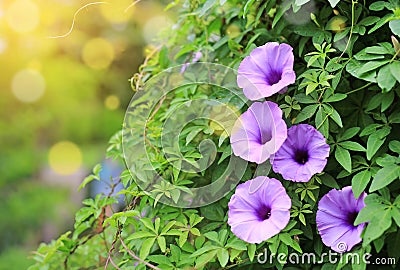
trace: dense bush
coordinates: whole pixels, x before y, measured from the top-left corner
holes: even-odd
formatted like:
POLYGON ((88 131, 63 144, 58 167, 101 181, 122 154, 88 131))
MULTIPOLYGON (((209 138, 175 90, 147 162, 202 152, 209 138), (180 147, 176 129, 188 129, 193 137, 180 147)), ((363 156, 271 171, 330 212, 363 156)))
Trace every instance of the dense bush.
MULTIPOLYGON (((126 205, 122 211, 106 211, 117 201, 112 192, 83 201, 85 206, 76 213, 74 232, 68 232, 49 244, 42 244, 33 257, 38 262, 29 269, 95 269, 109 266, 124 269, 255 269, 267 267, 366 269, 366 260, 351 264, 343 260, 331 261, 326 254, 335 251, 341 254, 370 254, 382 257, 399 259, 400 221, 399 182, 400 170, 399 111, 400 79, 399 44, 397 40, 400 34, 400 1, 393 1, 256 1, 175 1, 167 7, 179 9, 179 17, 174 27, 161 35, 159 44, 131 81, 135 95, 127 111, 123 130, 111 137, 107 155, 125 161, 128 167, 114 183, 123 182, 126 205), (271 154, 272 171, 266 156, 255 158, 238 147, 233 135, 250 123, 244 111, 253 112, 253 119, 261 130, 265 127, 254 119, 276 113, 275 124, 283 119, 286 126, 279 131, 287 140, 276 147, 287 151, 315 142, 307 152, 295 157, 295 166, 280 169, 278 163, 286 155, 275 148, 271 154), (260 90, 251 76, 269 76, 268 72, 279 69, 273 60, 287 64, 284 72, 291 72, 291 49, 282 52, 281 58, 270 52, 259 58, 265 46, 288 44, 293 48, 295 81, 293 75, 275 74, 273 83, 267 83, 262 89, 287 78, 286 84, 255 97, 250 94, 260 90), (192 189, 217 183, 234 160, 233 176, 225 177, 229 190, 223 190, 224 186, 215 186, 200 200, 190 198, 192 189), (291 254, 315 253, 317 262, 297 264, 290 261, 291 254), (265 203, 268 209, 256 227, 250 222, 256 205, 265 203), (300 163, 305 166, 316 158, 317 167, 301 176, 292 172, 300 163), (264 253, 282 254, 260 265, 260 259, 264 253), (179 137, 161 136, 180 128, 173 124, 182 123, 179 137), (208 114, 212 119, 189 117, 199 112, 208 114), (195 62, 217 63, 227 67, 222 76, 218 65, 195 62), (213 203, 213 197, 220 189, 224 196, 213 203), (230 118, 238 115, 243 121, 242 126, 230 118), (255 108, 261 104, 269 105, 261 113, 255 108), (209 104, 197 108, 198 99, 209 104), (255 190, 244 189, 256 183, 255 190), (218 109, 215 102, 227 105, 218 109), (249 226, 243 230, 238 222, 249 226), (244 159, 251 161, 242 166, 244 159), (180 155, 174 151, 179 146, 180 155), (287 84, 287 92, 281 91, 287 84)), ((96 180, 101 169, 97 166, 83 184, 96 180)), ((264 150, 254 147, 255 155, 265 155, 264 150)))

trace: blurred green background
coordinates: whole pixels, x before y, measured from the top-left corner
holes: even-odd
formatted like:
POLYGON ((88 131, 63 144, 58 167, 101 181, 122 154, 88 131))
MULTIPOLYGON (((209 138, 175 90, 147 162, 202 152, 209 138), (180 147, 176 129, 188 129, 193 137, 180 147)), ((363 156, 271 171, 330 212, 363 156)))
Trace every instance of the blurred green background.
POLYGON ((0 0, 0 178, 0 269, 24 269, 31 264, 29 254, 42 241, 49 241, 72 227, 75 211, 80 207, 82 199, 88 195, 88 190, 76 191, 79 185, 95 164, 102 162, 109 138, 121 127, 125 109, 133 93, 128 80, 137 70, 146 55, 153 50, 150 44, 161 28, 166 26, 171 20, 163 10, 164 3, 156 1, 141 1, 132 6, 132 0, 119 0, 100 2, 72 0, 0 0), (69 31, 74 20, 73 31, 69 31))

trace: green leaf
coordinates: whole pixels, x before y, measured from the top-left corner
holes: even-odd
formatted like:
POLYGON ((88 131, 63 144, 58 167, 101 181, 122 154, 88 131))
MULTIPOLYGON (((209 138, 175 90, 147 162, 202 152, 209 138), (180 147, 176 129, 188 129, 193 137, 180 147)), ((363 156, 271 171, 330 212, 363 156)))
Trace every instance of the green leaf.
POLYGON ((140 251, 140 255, 139 255, 141 259, 146 259, 150 252, 151 248, 152 248, 156 238, 154 236, 153 238, 149 238, 145 240, 142 244, 140 251))
POLYGON ((358 198, 365 189, 369 182, 370 182, 371 177, 371 173, 369 170, 365 170, 363 171, 362 171, 353 176, 352 181, 352 188, 355 198, 358 198))
POLYGON ((245 250, 247 249, 246 244, 244 241, 237 238, 231 238, 229 242, 225 247, 228 248, 233 248, 237 250, 245 250))
POLYGON ((390 70, 391 73, 394 78, 396 78, 396 79, 400 84, 400 62, 393 62, 389 64, 390 70))
POLYGON ((278 23, 281 18, 289 9, 291 5, 291 2, 286 2, 288 3, 284 3, 284 5, 280 5, 274 17, 274 19, 271 27, 274 28, 277 23, 278 23))
POLYGON ((384 9, 387 3, 384 1, 375 1, 377 2, 372 3, 369 7, 370 10, 375 11, 379 11, 384 9))
POLYGON ((160 51, 159 56, 159 63, 161 68, 163 69, 167 68, 169 64, 168 53, 168 48, 165 46, 164 45, 160 51))
MULTIPOLYGON (((299 244, 287 233, 281 233, 280 235, 279 233, 279 238, 282 242, 288 246, 292 247, 292 248, 301 253, 302 253, 302 250, 299 244)), ((305 219, 304 222, 303 224, 305 224, 305 219)), ((302 215, 301 213, 300 215, 302 215)), ((304 215, 303 216, 304 218, 304 215)))
POLYGON ((157 239, 158 244, 162 252, 165 252, 166 250, 166 241, 165 237, 161 236, 160 235, 157 239))
POLYGON ((156 233, 156 232, 153 226, 152 220, 149 218, 141 218, 140 220, 144 225, 146 227, 155 233, 156 233))
POLYGON ((389 143, 389 148, 390 150, 399 154, 400 154, 400 141, 394 140, 389 143))
POLYGON ((222 267, 225 267, 228 262, 229 258, 229 254, 228 251, 223 248, 219 249, 217 253, 217 257, 219 262, 222 267))
POLYGON ((292 241, 292 239, 288 233, 282 233, 280 234, 279 235, 279 239, 284 243, 287 245, 291 245, 292 241))
POLYGON ((197 250, 190 255, 190 257, 197 257, 203 254, 213 250, 220 249, 220 247, 211 245, 206 245, 201 248, 197 250))
POLYGON ((392 13, 388 13, 390 14, 387 14, 381 18, 380 19, 375 25, 375 26, 371 28, 368 32, 368 34, 370 34, 378 29, 388 22, 391 18, 393 18, 394 15, 392 13))
POLYGON ((197 134, 203 130, 203 127, 198 127, 194 129, 186 136, 186 145, 187 145, 195 138, 197 134))
POLYGON ((161 219, 158 217, 155 219, 155 224, 154 222, 155 226, 155 231, 158 232, 159 231, 161 219))
MULTIPOLYGON (((328 62, 326 66, 326 70, 329 72, 333 72, 339 70, 343 68, 343 65, 339 63, 338 62, 339 58, 338 57, 334 57, 336 58, 333 58, 328 62)), ((338 94, 341 95, 343 94, 338 94)))
POLYGON ((396 78, 392 75, 389 65, 386 65, 380 69, 378 73, 377 80, 379 87, 385 92, 387 92, 391 90, 394 86, 396 82, 396 78))
POLYGON ((345 94, 338 93, 336 94, 335 94, 323 100, 323 101, 327 103, 331 102, 335 102, 340 101, 346 98, 348 96, 345 94))
POLYGON ((202 267, 210 261, 215 257, 218 251, 217 250, 213 250, 209 252, 202 255, 198 258, 197 258, 195 267, 197 268, 195 269, 200 269, 202 267))
POLYGON ((298 123, 310 118, 314 115, 316 111, 319 106, 318 104, 312 104, 314 105, 309 105, 303 108, 297 116, 295 122, 296 123, 298 123))
POLYGON ((358 225, 362 223, 369 222, 370 222, 372 218, 378 216, 384 212, 387 207, 382 197, 374 193, 367 196, 364 200, 364 201, 367 205, 363 208, 361 210, 358 214, 355 221, 354 220, 354 225, 358 225))
POLYGON ((384 94, 380 94, 382 95, 381 110, 381 112, 383 112, 388 109, 393 102, 394 100, 394 92, 392 91, 384 94))
POLYGON ((330 175, 326 173, 318 177, 322 180, 322 184, 323 184, 329 187, 333 188, 338 189, 340 188, 335 179, 330 175))
POLYGON ((133 240, 143 238, 154 237, 155 235, 156 234, 146 231, 140 231, 136 232, 131 235, 127 238, 128 242, 130 240, 133 240))
POLYGON ((371 61, 367 62, 359 69, 358 73, 361 74, 366 73, 370 71, 374 70, 388 63, 390 61, 386 60, 381 60, 383 61, 371 61))
POLYGON ((379 138, 377 134, 375 133, 371 135, 370 135, 367 141, 367 159, 370 160, 372 160, 371 159, 383 144, 386 138, 383 139, 379 138))
POLYGON ((361 127, 354 127, 346 129, 344 133, 343 134, 338 136, 337 140, 340 141, 344 141, 349 139, 353 137, 359 132, 360 128, 361 127))
POLYGON ((322 133, 325 138, 328 138, 329 136, 329 122, 327 116, 323 107, 319 107, 319 108, 316 114, 315 121, 317 129, 322 133))
POLYGON ((248 249, 247 247, 248 253, 248 254, 250 261, 253 261, 255 255, 256 249, 256 245, 254 244, 249 244, 248 249))
POLYGON ((335 121, 339 127, 343 127, 342 121, 340 116, 338 112, 334 109, 333 109, 331 114, 330 115, 331 119, 335 121))
POLYGON ((400 209, 396 207, 392 207, 394 208, 391 208, 391 215, 395 221, 398 227, 400 227, 400 209))
POLYGON ((344 141, 337 144, 339 145, 346 149, 353 151, 361 151, 363 152, 367 150, 363 147, 363 146, 356 142, 348 141, 344 141))
POLYGON ((388 185, 398 178, 400 177, 400 166, 396 164, 395 164, 388 166, 384 167, 377 172, 372 182, 371 186, 369 190, 371 192, 373 192, 382 188, 388 185))
POLYGON ((208 11, 214 6, 216 5, 217 1, 218 0, 207 0, 204 4, 202 8, 199 11, 199 12, 198 16, 200 17, 204 16, 207 12, 208 11))
POLYGON ((201 234, 199 230, 200 229, 195 228, 191 228, 190 230, 190 234, 191 233, 196 236, 200 236, 201 234))
POLYGON ((218 233, 214 231, 209 231, 211 232, 204 233, 204 236, 208 239, 217 243, 221 242, 219 240, 218 233))
POLYGON ((158 264, 169 265, 173 266, 172 265, 170 261, 169 258, 163 255, 149 255, 147 259, 158 264))
POLYGON ((94 180, 99 180, 97 179, 96 179, 94 175, 90 175, 86 177, 80 185, 78 189, 78 191, 79 191, 85 187, 86 185, 94 180))
POLYGON ((188 237, 189 232, 188 231, 184 231, 184 233, 183 231, 181 235, 180 235, 178 243, 181 248, 186 242, 188 237))
POLYGON ((389 22, 389 28, 391 29, 392 33, 398 35, 396 36, 400 36, 400 20, 393 20, 389 22))
POLYGON ((351 161, 351 157, 349 151, 339 146, 336 147, 335 156, 336 160, 340 163, 345 170, 351 173, 352 165, 351 161))
POLYGON ((298 102, 306 104, 310 104, 317 103, 317 100, 311 95, 305 95, 304 93, 300 93, 300 94, 294 96, 294 97, 298 102))
POLYGON ((380 237, 391 225, 392 224, 391 211, 387 210, 383 211, 381 211, 379 215, 373 216, 365 231, 363 239, 364 239, 363 243, 363 247, 365 247, 374 240, 380 237))

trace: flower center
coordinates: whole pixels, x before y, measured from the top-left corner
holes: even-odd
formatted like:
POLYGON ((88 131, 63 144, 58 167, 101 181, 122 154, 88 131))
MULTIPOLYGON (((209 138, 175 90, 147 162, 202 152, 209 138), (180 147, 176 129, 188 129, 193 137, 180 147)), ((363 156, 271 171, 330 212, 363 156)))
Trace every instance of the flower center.
POLYGON ((257 215, 258 217, 261 221, 269 219, 271 215, 271 208, 267 206, 265 206, 261 207, 261 208, 257 210, 257 215))
POLYGON ((349 225, 354 226, 354 223, 358 214, 358 212, 357 212, 353 211, 355 212, 350 212, 347 216, 347 221, 349 225))
POLYGON ((308 156, 308 151, 304 150, 297 150, 295 153, 295 154, 294 158, 296 162, 300 164, 304 164, 308 161, 309 155, 308 156))
POLYGON ((265 144, 266 143, 272 139, 272 132, 269 130, 261 130, 261 144, 265 144))
POLYGON ((266 80, 269 85, 273 85, 277 83, 281 80, 281 74, 282 76, 281 72, 280 72, 273 70, 266 76, 266 80))

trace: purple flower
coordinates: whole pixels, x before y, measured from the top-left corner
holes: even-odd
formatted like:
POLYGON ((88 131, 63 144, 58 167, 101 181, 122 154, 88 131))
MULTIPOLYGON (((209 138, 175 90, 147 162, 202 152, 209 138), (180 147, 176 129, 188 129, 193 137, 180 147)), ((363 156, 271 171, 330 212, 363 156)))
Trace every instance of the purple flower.
POLYGON ((285 92, 287 86, 295 82, 296 76, 295 72, 293 70, 294 57, 291 46, 287 44, 280 44, 276 42, 269 42, 262 46, 254 49, 241 63, 238 70, 237 83, 239 87, 243 88, 245 96, 251 100, 257 100, 264 97, 268 97, 280 91, 285 92))
POLYGON ((228 223, 231 227, 232 232, 239 238, 249 243, 259 243, 268 239, 279 233, 288 223, 290 219, 290 215, 291 201, 284 188, 281 183, 277 179, 260 176, 239 185, 231 198, 228 204, 229 209, 228 214, 228 223))
POLYGON ((287 180, 298 182, 308 182, 314 174, 322 172, 327 162, 327 158, 329 155, 330 148, 323 135, 312 126, 307 124, 300 124, 291 127, 288 129, 287 138, 281 147, 276 153, 272 162, 274 172, 279 173, 287 180))
MULTIPOLYGON (((193 54, 193 58, 191 62, 192 63, 195 63, 199 61, 203 55, 202 54, 199 50, 198 52, 197 52, 193 54)), ((187 68, 190 64, 189 62, 187 62, 182 65, 180 73, 184 73, 187 68)))
POLYGON ((246 112, 245 112, 238 118, 233 127, 230 139, 231 144, 234 154, 246 160, 260 164, 265 161, 281 147, 287 136, 287 127, 282 117, 282 112, 278 105, 269 101, 262 102, 256 102, 252 104, 246 112))
POLYGON ((343 252, 351 250, 352 247, 362 241, 360 236, 364 228, 365 222, 356 226, 354 224, 357 215, 364 206, 365 208, 364 198, 366 197, 366 193, 361 194, 359 198, 355 199, 354 195, 350 186, 349 186, 339 190, 333 189, 325 195, 322 198, 319 203, 316 218, 317 227, 324 244, 330 247, 337 252, 343 252))

